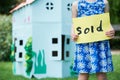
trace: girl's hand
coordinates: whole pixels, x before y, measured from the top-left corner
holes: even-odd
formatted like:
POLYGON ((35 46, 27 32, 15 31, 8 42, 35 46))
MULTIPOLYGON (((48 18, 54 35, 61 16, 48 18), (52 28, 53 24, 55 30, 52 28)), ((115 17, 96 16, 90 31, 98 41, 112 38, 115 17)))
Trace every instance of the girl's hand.
POLYGON ((115 30, 113 28, 111 29, 110 30, 106 32, 106 36, 111 37, 109 38, 114 38, 115 32, 115 30))
POLYGON ((75 41, 78 39, 78 35, 74 34, 71 34, 72 40, 75 41))

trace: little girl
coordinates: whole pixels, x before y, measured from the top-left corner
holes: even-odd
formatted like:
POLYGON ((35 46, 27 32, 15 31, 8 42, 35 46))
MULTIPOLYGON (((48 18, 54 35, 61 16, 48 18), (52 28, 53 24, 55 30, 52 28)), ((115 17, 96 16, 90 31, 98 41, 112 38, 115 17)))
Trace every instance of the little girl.
MULTIPOLYGON (((105 41, 101 41, 89 43, 76 44, 76 50, 74 58, 74 61, 73 70, 77 71, 79 73, 78 80, 88 80, 89 76, 89 73, 96 73, 97 77, 98 80, 107 80, 107 78, 106 73, 108 72, 112 72, 113 70, 112 58, 110 48, 109 41, 107 40, 103 40, 105 41)), ((107 0, 75 0, 77 1, 73 2, 72 9, 72 18, 87 16, 95 15, 97 14, 101 14, 107 12, 108 12, 109 9, 108 2, 107 0)), ((107 36, 113 38, 115 33, 114 29, 111 27, 112 28, 108 31, 106 33, 107 36)), ((71 34, 73 41, 76 41, 78 37, 79 36, 74 33, 74 26, 72 26, 72 30, 71 34)))

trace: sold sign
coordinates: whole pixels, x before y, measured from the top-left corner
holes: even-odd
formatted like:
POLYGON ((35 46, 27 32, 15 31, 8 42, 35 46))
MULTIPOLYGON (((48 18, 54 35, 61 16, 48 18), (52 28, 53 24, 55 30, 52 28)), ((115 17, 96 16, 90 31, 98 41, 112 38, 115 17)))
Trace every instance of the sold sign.
POLYGON ((75 34, 79 35, 78 39, 77 39, 76 43, 84 43, 93 42, 105 40, 110 39, 110 38, 105 35, 106 31, 108 31, 110 28, 110 22, 109 13, 105 13, 103 14, 95 15, 82 17, 78 18, 73 18, 73 24, 75 32, 75 34))

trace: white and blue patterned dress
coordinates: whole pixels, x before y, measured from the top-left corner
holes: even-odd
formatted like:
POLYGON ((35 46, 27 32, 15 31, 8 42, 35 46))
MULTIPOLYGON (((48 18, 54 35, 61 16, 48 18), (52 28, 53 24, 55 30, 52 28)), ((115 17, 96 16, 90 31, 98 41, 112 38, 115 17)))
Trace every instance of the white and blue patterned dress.
MULTIPOLYGON (((113 71, 112 57, 110 49, 109 41, 107 40, 103 41, 100 41, 91 43, 77 44, 76 45, 76 53, 75 51, 74 59, 73 70, 79 73, 90 73, 105 72, 109 72, 113 71)), ((88 2, 85 0, 79 0, 78 5, 78 17, 87 16, 88 16, 96 14, 100 14, 104 13, 105 4, 103 0, 97 0, 94 2, 88 2)))

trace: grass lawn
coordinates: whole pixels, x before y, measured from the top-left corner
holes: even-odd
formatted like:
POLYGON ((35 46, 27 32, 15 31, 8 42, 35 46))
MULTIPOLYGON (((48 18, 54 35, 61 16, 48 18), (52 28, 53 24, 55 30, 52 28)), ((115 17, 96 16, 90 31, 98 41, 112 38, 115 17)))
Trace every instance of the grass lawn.
MULTIPOLYGON (((12 67, 11 69, 12 63, 10 62, 0 62, 0 80, 28 80, 28 79, 22 76, 16 76, 12 74, 12 67)), ((110 73, 108 73, 108 80, 120 80, 120 55, 113 55, 114 70, 114 72, 110 73)), ((38 79, 33 78, 30 80, 77 80, 77 77, 70 77, 68 78, 60 79, 56 78, 52 78, 38 79)), ((90 79, 88 80, 97 80, 95 74, 91 74, 90 77, 90 79)))

